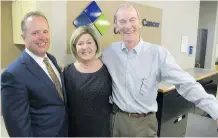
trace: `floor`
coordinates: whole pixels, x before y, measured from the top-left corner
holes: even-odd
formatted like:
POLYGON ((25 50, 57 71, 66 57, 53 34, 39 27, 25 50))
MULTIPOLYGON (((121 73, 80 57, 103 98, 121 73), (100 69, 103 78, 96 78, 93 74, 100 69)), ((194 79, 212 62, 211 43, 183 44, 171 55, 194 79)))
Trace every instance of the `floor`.
POLYGON ((6 129, 4 123, 2 115, 1 117, 1 137, 9 137, 6 129))
MULTIPOLYGON (((4 123, 2 115, 1 117, 1 121, 0 119, 1 123, 1 137, 9 137, 6 129, 4 123)), ((218 101, 218 94, 217 95, 216 99, 217 98, 218 101)), ((217 94, 218 92, 218 91, 217 89, 217 94)))

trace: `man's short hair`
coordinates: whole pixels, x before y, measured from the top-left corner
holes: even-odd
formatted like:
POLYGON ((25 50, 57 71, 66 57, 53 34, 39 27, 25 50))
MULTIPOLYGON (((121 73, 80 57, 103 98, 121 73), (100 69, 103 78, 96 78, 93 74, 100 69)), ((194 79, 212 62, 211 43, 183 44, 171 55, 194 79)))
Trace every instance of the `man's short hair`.
POLYGON ((45 16, 42 12, 38 11, 32 11, 30 12, 29 12, 26 14, 21 22, 21 29, 22 33, 25 33, 27 30, 26 24, 26 20, 30 17, 36 16, 37 17, 42 17, 48 22, 47 18, 45 16))
POLYGON ((114 23, 117 23, 117 12, 122 8, 128 8, 133 7, 136 11, 139 19, 140 21, 140 15, 138 11, 132 3, 126 2, 128 3, 125 3, 121 5, 120 6, 116 11, 114 17, 114 23))

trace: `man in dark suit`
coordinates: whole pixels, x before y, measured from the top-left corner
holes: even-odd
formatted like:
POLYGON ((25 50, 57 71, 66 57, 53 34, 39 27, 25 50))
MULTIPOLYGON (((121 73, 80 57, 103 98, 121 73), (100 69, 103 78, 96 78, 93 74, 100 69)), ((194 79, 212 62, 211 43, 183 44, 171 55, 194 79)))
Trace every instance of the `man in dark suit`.
POLYGON ((42 137, 55 137, 57 136, 62 137, 67 136, 68 130, 67 119, 66 96, 65 92, 62 72, 58 66, 56 59, 50 54, 46 53, 48 49, 50 44, 50 40, 49 27, 48 22, 45 16, 41 13, 36 11, 28 13, 24 18, 21 23, 22 33, 22 37, 24 41, 26 49, 18 59, 13 63, 2 73, 1 78, 2 78, 1 85, 2 110, 3 116, 5 122, 6 128, 10 137, 33 137, 37 136, 42 137))

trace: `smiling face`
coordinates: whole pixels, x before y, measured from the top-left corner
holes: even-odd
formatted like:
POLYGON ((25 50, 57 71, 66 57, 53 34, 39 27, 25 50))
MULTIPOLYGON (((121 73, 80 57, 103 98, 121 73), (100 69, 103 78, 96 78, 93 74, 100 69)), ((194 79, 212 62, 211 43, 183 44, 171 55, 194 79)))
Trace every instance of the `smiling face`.
POLYGON ((80 59, 78 60, 88 61, 93 60, 96 56, 97 46, 93 38, 90 34, 86 33, 84 34, 82 34, 78 40, 76 44, 76 49, 78 58, 80 59))
POLYGON ((136 9, 134 7, 130 6, 131 7, 122 7, 117 11, 116 16, 116 26, 120 33, 122 37, 122 40, 127 42, 130 41, 139 41, 140 35, 140 27, 141 27, 138 15, 136 9))
POLYGON ((26 49, 27 48, 36 55, 42 57, 44 57, 50 45, 50 39, 49 28, 48 23, 46 19, 40 16, 29 16, 25 22, 26 30, 23 32, 22 37, 24 41, 25 45, 26 49))

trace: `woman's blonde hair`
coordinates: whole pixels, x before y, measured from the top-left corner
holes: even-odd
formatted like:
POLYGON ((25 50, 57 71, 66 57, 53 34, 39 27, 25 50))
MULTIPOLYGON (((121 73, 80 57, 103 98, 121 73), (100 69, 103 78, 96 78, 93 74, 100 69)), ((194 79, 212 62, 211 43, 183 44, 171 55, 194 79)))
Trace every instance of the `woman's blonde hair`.
POLYGON ((97 46, 96 57, 98 58, 100 55, 101 48, 100 43, 96 34, 92 28, 87 26, 81 26, 74 30, 71 36, 70 43, 70 49, 76 59, 78 60, 78 56, 76 48, 76 45, 79 39, 83 34, 87 34, 91 35, 91 36, 95 42, 96 46, 97 46))

